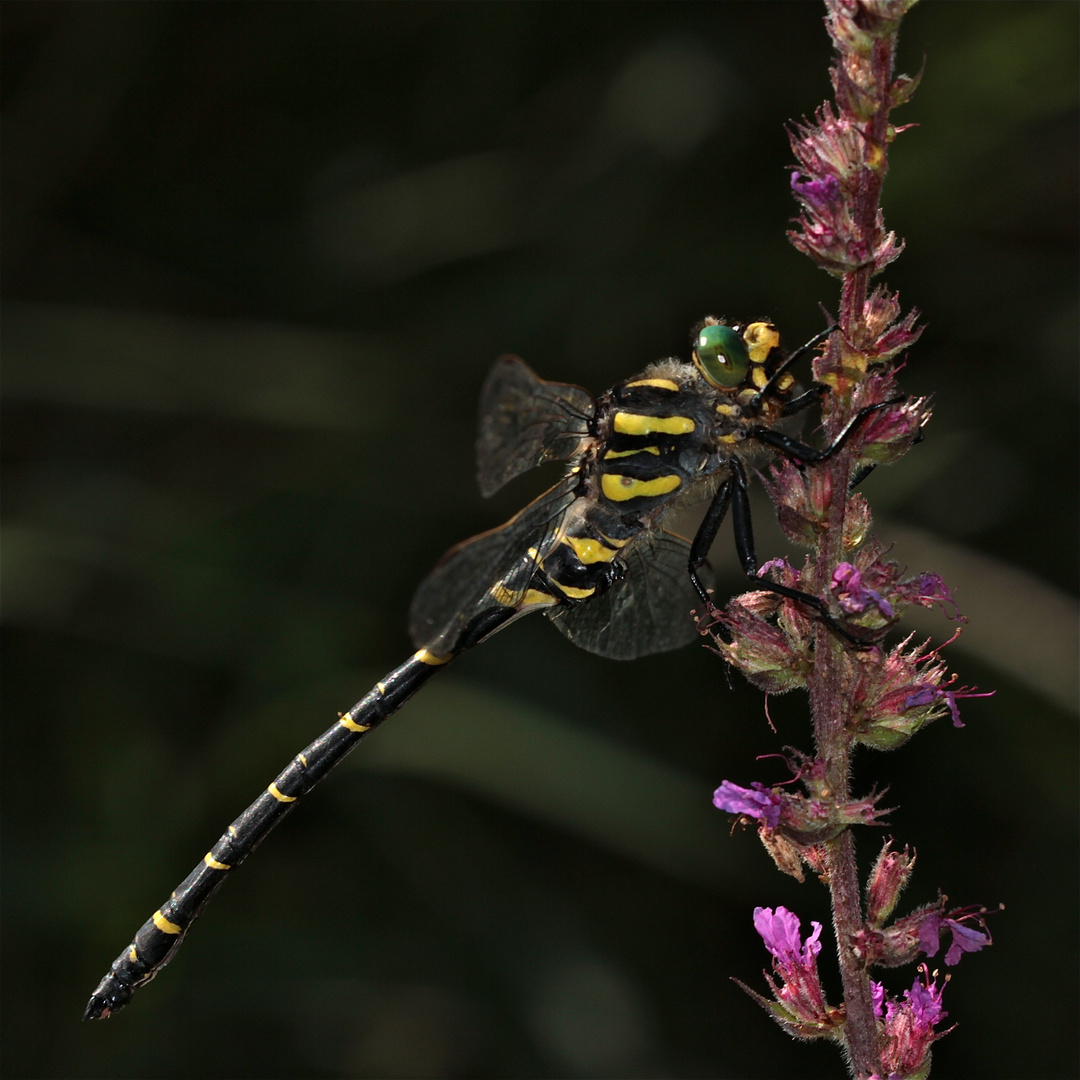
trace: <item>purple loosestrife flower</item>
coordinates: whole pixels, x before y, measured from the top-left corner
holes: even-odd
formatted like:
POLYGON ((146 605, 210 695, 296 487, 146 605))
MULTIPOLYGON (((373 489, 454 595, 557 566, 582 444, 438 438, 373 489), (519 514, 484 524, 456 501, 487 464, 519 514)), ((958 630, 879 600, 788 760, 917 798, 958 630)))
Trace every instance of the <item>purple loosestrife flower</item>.
POLYGON ((880 984, 873 984, 876 1015, 884 1021, 884 1049, 882 1055, 883 1072, 875 1075, 885 1080, 925 1077, 929 1070, 930 1047, 951 1029, 937 1033, 933 1028, 949 1015, 941 1005, 943 987, 939 987, 923 964, 911 988, 905 992, 901 1001, 889 997, 880 984))
POLYGON ((802 940, 800 919, 784 907, 770 908, 757 907, 754 912, 754 925, 773 958, 773 975, 765 975, 775 1001, 769 1001, 741 983, 739 985, 765 1008, 784 1029, 796 1037, 807 1039, 833 1036, 842 1024, 842 1012, 828 1007, 817 971, 817 957, 821 949, 819 938, 822 930, 820 922, 812 922, 812 932, 806 940, 802 940))
POLYGON ((808 793, 770 788, 755 780, 749 789, 725 780, 714 794, 713 803, 720 810, 758 820, 760 840, 782 871, 802 880, 801 862, 805 862, 816 870, 820 846, 834 838, 853 824, 871 824, 888 811, 877 808, 878 794, 862 799, 838 800, 830 790, 825 777, 824 763, 820 761, 804 761, 799 764, 789 759, 794 779, 802 782, 808 793))
POLYGON ((877 749, 894 749, 931 722, 950 713, 955 727, 962 727, 956 702, 959 698, 986 696, 969 687, 952 688, 956 677, 948 675, 946 666, 939 656, 941 646, 920 655, 922 646, 908 650, 913 634, 887 653, 872 652, 859 669, 849 696, 848 726, 855 732, 856 741, 877 749))
POLYGON ((841 609, 850 614, 861 614, 874 604, 887 621, 894 617, 894 609, 878 590, 867 588, 863 583, 862 574, 852 563, 843 562, 833 571, 831 587, 841 609))
POLYGON ((985 923, 983 909, 957 909, 944 916, 935 912, 929 912, 921 924, 919 931, 919 941, 921 949, 929 957, 936 956, 940 946, 940 935, 946 931, 951 933, 952 943, 946 953, 944 962, 948 966, 955 966, 964 952, 977 952, 993 942, 985 923), (974 921, 978 926, 967 925, 974 921))
POLYGON ((932 573, 923 573, 917 577, 901 584, 900 588, 905 602, 929 608, 938 604, 947 618, 961 622, 967 622, 966 618, 961 614, 951 591, 939 575, 932 573))
POLYGON ((773 789, 768 789, 759 782, 753 782, 751 788, 743 788, 725 779, 713 795, 714 806, 727 812, 761 820, 768 828, 773 829, 778 825, 782 806, 782 796, 773 789))

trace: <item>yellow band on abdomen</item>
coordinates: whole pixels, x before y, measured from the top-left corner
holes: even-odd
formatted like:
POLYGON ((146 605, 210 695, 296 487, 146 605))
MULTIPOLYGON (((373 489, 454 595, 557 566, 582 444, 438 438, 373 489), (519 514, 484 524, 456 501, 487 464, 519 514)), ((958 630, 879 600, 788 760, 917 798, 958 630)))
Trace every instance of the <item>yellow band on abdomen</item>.
POLYGON ((182 930, 181 926, 166 919, 160 910, 153 914, 152 921, 157 929, 167 934, 174 935, 180 934, 182 930))

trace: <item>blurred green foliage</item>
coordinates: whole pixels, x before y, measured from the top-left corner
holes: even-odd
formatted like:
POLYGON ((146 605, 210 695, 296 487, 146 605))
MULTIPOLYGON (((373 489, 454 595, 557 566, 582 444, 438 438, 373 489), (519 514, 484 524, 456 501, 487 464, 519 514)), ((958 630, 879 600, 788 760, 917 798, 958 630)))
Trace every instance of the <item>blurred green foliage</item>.
MULTIPOLYGON (((472 479, 475 399, 488 364, 504 350, 522 354, 543 375, 600 390, 659 356, 686 352, 686 330, 704 314, 774 318, 790 346, 818 331, 837 286, 787 246, 786 120, 810 113, 827 95, 828 44, 817 4, 173 3, 3 3, 4 697, 4 1074, 14 1077, 836 1076, 833 1049, 791 1045, 728 980, 756 981, 765 957, 751 930, 750 908, 780 903, 825 922, 824 890, 778 877, 750 834, 734 835, 708 799, 721 778, 780 780, 780 768, 753 758, 808 739, 802 699, 769 702, 778 736, 764 723, 762 701, 698 649, 621 666, 578 653, 540 620, 517 625, 440 678, 276 833, 215 902, 172 968, 112 1022, 79 1025, 84 999, 140 922, 289 756, 408 652, 404 618, 413 587, 447 545, 505 518, 544 486, 535 476, 484 505, 472 479)), ((894 755, 860 760, 859 782, 890 786, 891 832, 920 852, 911 905, 946 890, 956 903, 1005 901, 993 949, 960 964, 945 999, 958 1030, 937 1047, 935 1075, 1075 1076, 1076 968, 1077 5, 1031 2, 919 5, 901 37, 903 70, 927 69, 893 150, 885 219, 909 244, 886 278, 928 324, 903 376, 907 391, 935 393, 936 415, 924 445, 865 484, 884 535, 914 570, 948 568, 974 623, 951 655, 962 680, 999 690, 894 755)), ((728 589, 740 587, 723 533, 714 556, 728 589)), ((760 507, 761 554, 781 553, 760 507)))

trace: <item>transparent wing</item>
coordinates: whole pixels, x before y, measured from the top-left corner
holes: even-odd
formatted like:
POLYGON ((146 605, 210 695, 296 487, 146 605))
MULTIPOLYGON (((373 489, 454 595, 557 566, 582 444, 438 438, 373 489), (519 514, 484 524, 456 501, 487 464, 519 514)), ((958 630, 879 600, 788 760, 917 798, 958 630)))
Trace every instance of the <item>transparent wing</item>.
POLYGON ((590 394, 579 386, 541 380, 519 357, 503 356, 491 369, 481 394, 479 432, 477 442, 478 479, 483 496, 490 496, 514 477, 548 460, 563 460, 573 456, 587 432, 587 425, 595 406, 590 394))
POLYGON ((527 506, 504 525, 462 542, 449 550, 418 588, 410 607, 409 630, 414 643, 419 647, 441 646, 434 651, 443 652, 452 647, 458 634, 479 610, 489 589, 515 568, 531 547, 546 550, 567 508, 574 501, 577 478, 571 474, 527 506))
MULTIPOLYGON (((607 658, 625 660, 676 649, 693 642, 699 636, 690 612, 702 605, 688 575, 689 542, 676 534, 659 530, 643 537, 627 549, 623 558, 626 568, 625 576, 605 592, 579 604, 557 608, 546 613, 554 625, 577 646, 607 658)), ((699 572, 707 585, 711 585, 711 573, 699 572)))

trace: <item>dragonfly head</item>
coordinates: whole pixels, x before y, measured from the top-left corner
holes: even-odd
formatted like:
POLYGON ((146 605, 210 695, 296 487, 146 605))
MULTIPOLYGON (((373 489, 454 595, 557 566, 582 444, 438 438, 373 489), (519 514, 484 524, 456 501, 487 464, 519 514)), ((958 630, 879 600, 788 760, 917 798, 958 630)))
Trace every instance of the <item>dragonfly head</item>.
POLYGON ((710 317, 696 332, 692 360, 707 383, 717 389, 736 392, 739 402, 750 405, 752 411, 760 407, 762 398, 776 387, 776 380, 767 374, 766 363, 779 343, 779 335, 771 323, 760 321, 744 325, 728 326, 710 317))

